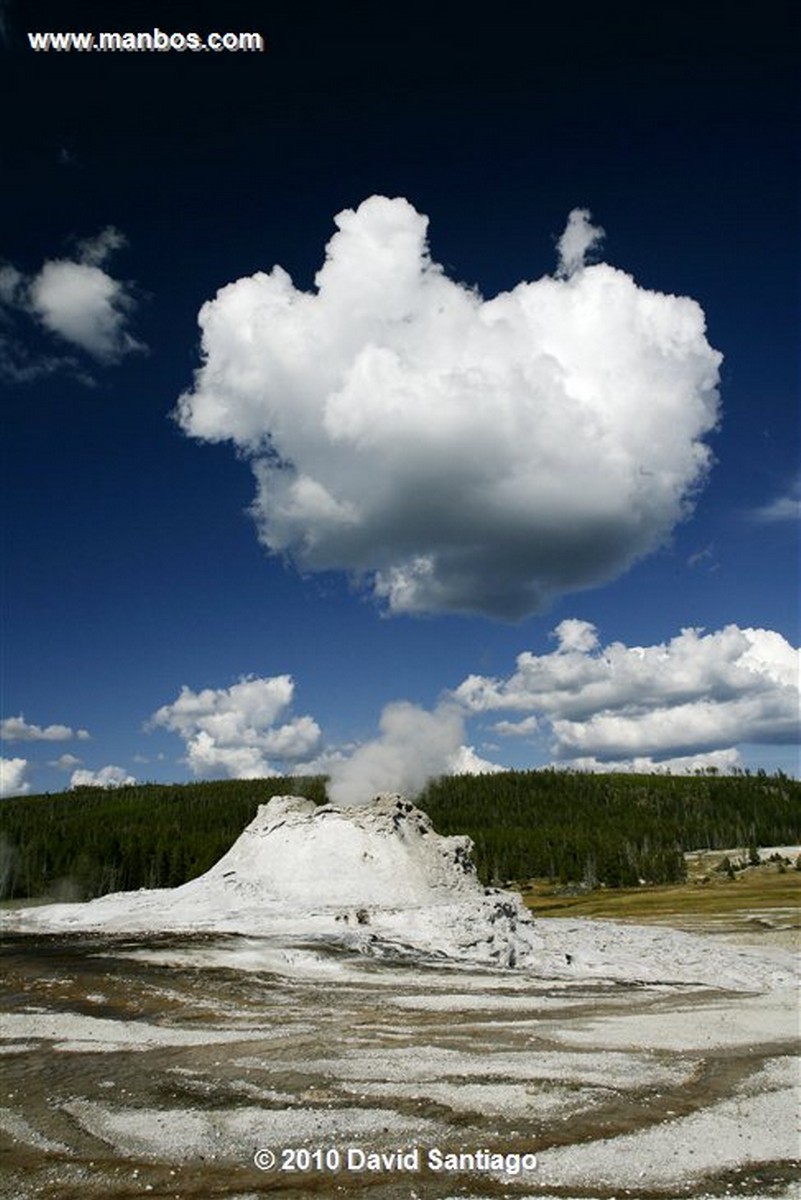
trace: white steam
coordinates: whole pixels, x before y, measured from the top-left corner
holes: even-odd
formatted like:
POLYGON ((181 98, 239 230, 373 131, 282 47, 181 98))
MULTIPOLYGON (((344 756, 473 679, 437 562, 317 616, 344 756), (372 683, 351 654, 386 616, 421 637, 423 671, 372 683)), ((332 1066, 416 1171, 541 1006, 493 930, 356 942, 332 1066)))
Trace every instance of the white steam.
POLYGON ((464 716, 454 705, 444 704, 429 712, 411 703, 403 701, 387 704, 381 713, 379 737, 361 746, 348 758, 332 765, 327 792, 333 804, 356 805, 366 803, 379 793, 389 791, 415 796, 432 777, 457 772, 476 773, 496 768, 477 758, 471 748, 463 746, 464 716))

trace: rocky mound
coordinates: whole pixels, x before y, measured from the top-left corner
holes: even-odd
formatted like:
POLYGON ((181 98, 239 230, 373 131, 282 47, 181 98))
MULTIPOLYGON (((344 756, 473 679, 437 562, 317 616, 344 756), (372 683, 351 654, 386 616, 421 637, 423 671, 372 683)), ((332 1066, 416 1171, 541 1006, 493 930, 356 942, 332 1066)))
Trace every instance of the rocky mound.
POLYGON ((399 795, 383 795, 363 807, 320 806, 298 796, 277 796, 261 808, 230 849, 207 873, 177 888, 112 894, 86 903, 52 905, 8 912, 0 920, 1 927, 25 931, 90 931, 140 933, 189 932, 237 933, 274 941, 289 964, 297 946, 334 945, 378 957, 408 956, 451 963, 523 968, 550 979, 609 979, 665 985, 692 984, 749 990, 792 986, 795 971, 789 954, 744 949, 665 928, 622 925, 606 921, 556 920, 533 922, 517 894, 483 887, 475 875, 469 838, 439 836, 427 815, 399 795))
POLYGON ((533 926, 518 895, 484 888, 476 878, 470 838, 439 836, 427 815, 399 795, 382 795, 364 807, 315 806, 314 802, 298 796, 276 796, 262 807, 228 852, 205 874, 177 888, 112 894, 84 904, 54 905, 27 911, 16 926, 119 931, 213 931, 332 938, 361 951, 379 954, 408 951, 512 967, 531 954, 533 926))

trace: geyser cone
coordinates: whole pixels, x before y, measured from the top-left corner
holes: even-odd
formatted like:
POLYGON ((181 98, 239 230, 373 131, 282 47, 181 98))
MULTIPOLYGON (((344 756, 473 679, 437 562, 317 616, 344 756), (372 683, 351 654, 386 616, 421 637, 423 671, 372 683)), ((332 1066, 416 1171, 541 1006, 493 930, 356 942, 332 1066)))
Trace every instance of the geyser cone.
POLYGON ((532 927, 519 896, 482 887, 470 857, 470 838, 437 835, 427 815, 399 795, 383 795, 360 807, 319 806, 298 796, 275 796, 260 809, 228 852, 205 874, 177 888, 108 895, 84 904, 48 906, 25 913, 17 923, 26 927, 131 931, 218 931, 296 939, 322 938, 380 955, 402 951, 506 966, 515 965, 533 949, 532 927))
POLYGON ((794 968, 789 955, 776 962, 778 951, 758 952, 661 927, 645 928, 595 920, 550 919, 533 924, 517 894, 482 887, 470 859, 471 839, 437 835, 427 815, 398 795, 383 796, 361 807, 321 806, 297 796, 277 796, 261 808, 227 853, 205 874, 177 888, 112 894, 87 903, 51 905, 0 913, 0 928, 24 932, 100 931, 106 933, 220 932, 249 935, 248 968, 296 971, 299 956, 304 962, 332 944, 385 959, 400 955, 447 962, 447 966, 520 967, 538 976, 578 984, 587 979, 689 984, 750 990, 793 986, 794 968))
POLYGON ((381 795, 368 805, 353 807, 316 806, 312 801, 293 796, 277 796, 261 807, 228 853, 197 883, 224 881, 227 887, 257 887, 268 899, 316 910, 353 905, 388 908, 462 902, 469 897, 484 896, 470 857, 472 845, 468 837, 444 837, 437 834, 426 814, 398 795, 381 795))

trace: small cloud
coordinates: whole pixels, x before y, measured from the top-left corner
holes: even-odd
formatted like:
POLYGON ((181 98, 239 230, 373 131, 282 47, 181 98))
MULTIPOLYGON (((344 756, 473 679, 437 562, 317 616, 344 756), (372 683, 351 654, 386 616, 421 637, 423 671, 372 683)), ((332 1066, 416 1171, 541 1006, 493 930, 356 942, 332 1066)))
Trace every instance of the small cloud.
POLYGON ((127 773, 123 768, 112 765, 108 765, 96 771, 85 769, 74 770, 70 780, 70 789, 85 787, 116 788, 133 785, 137 782, 135 778, 127 773))
POLYGON ((125 354, 144 348, 127 331, 127 321, 135 302, 123 284, 113 279, 100 268, 89 263, 58 260, 45 263, 38 275, 31 282, 29 292, 31 308, 47 330, 85 351, 99 362, 109 364, 118 362, 125 354))
POLYGON ((28 761, 23 758, 8 758, 0 757, 0 798, 29 794, 31 790, 31 785, 26 776, 29 766, 28 761))
POLYGON ((566 227, 557 244, 559 255, 558 275, 568 279, 584 268, 587 252, 600 244, 605 234, 604 229, 591 225, 591 214, 587 208, 575 208, 569 214, 566 227))
POLYGON ((48 765, 54 768, 65 771, 72 771, 81 766, 82 760, 76 756, 68 753, 61 755, 58 759, 51 761, 48 765))
POLYGON ((22 714, 16 717, 3 718, 0 722, 0 739, 8 741, 56 741, 69 740, 75 737, 90 737, 85 730, 79 730, 77 736, 69 726, 58 724, 52 724, 44 728, 27 722, 22 714))
POLYGON ((540 728, 540 723, 538 718, 534 714, 520 721, 515 722, 507 721, 499 721, 492 726, 492 729, 500 735, 506 737, 526 737, 538 732, 540 728))
POLYGON ((751 515, 754 520, 767 523, 790 521, 797 521, 801 519, 801 477, 798 478, 787 492, 776 497, 769 503, 752 511, 751 515))
POLYGON ((592 623, 577 619, 565 619, 556 627, 551 636, 555 637, 559 644, 559 651, 566 653, 574 651, 583 652, 589 652, 597 648, 599 641, 596 628, 592 623))
POLYGON ((47 352, 33 353, 27 344, 27 334, 22 323, 25 318, 33 318, 41 329, 104 365, 115 364, 128 354, 146 349, 129 331, 129 321, 136 304, 132 286, 113 277, 103 268, 111 254, 126 244, 123 234, 112 226, 107 226, 94 237, 76 241, 74 257, 47 260, 36 274, 26 276, 10 263, 0 267, 0 370, 8 380, 23 382, 65 370, 87 381, 76 358, 47 352))
POLYGON ((474 775, 499 773, 504 771, 508 768, 482 758, 478 755, 472 745, 462 745, 455 754, 451 756, 448 762, 448 774, 467 774, 474 775))
POLYGON ((286 769, 314 754, 321 740, 321 730, 310 716, 285 718, 294 694, 294 683, 289 675, 262 678, 246 677, 228 689, 204 689, 198 692, 184 686, 175 702, 163 706, 150 718, 147 728, 163 727, 180 735, 186 744, 186 762, 197 777, 262 778, 284 773, 286 769))
POLYGON ((101 267, 115 251, 127 246, 127 240, 123 233, 112 226, 106 226, 99 234, 92 238, 81 239, 77 243, 77 256, 79 261, 85 265, 101 267))
POLYGON ((0 334, 0 380, 23 385, 58 374, 67 374, 87 386, 93 386, 94 382, 81 368, 77 359, 72 356, 33 353, 18 341, 4 339, 0 334))
POLYGON ((710 544, 703 549, 692 554, 687 558, 686 563, 687 567, 692 569, 706 562, 711 563, 714 558, 712 544, 710 544))

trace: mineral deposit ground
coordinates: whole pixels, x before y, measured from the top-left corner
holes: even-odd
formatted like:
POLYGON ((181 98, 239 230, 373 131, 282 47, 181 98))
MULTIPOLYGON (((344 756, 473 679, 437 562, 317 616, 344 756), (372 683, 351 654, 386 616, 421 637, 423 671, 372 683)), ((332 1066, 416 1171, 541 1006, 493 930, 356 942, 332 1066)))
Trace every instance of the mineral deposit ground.
POLYGON ((792 958, 787 948, 604 921, 527 918, 518 903, 471 880, 458 839, 439 839, 416 811, 393 800, 360 817, 335 811, 313 814, 285 799, 270 812, 261 811, 239 851, 185 891, 132 894, 89 904, 21 911, 4 917, 0 1052, 0 1195, 8 1200, 136 1197, 213 1198, 348 1196, 393 1200, 444 1200, 448 1197, 573 1198, 790 1197, 798 1195, 798 1008, 792 958), (276 922, 254 920, 272 904, 252 886, 270 846, 280 848, 294 905, 306 886, 291 869, 293 852, 314 864, 314 840, 322 830, 369 867, 363 906, 347 880, 334 906, 307 905, 294 934, 284 905, 276 922), (421 870, 408 876, 405 906, 388 910, 382 891, 406 854, 421 870))

